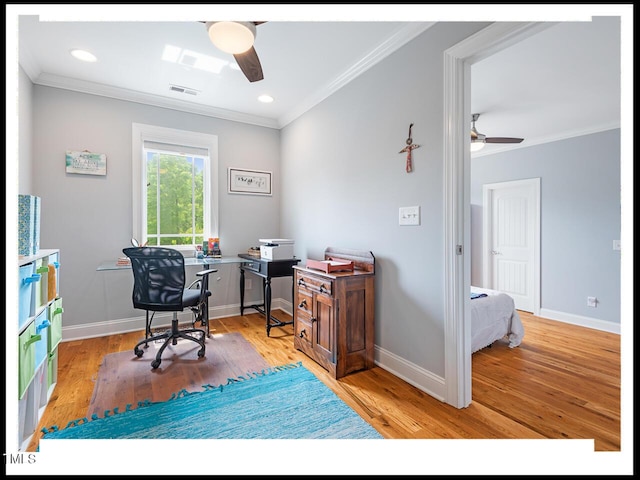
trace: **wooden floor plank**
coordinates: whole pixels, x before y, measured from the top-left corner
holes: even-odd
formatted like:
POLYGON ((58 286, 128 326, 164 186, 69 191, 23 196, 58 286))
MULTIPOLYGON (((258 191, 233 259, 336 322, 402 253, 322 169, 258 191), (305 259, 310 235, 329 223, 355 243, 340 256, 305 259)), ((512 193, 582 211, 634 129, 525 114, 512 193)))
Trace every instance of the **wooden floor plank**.
MULTIPOLYGON (((526 332, 520 347, 511 349, 506 342, 500 341, 472 355, 472 405, 463 409, 457 409, 441 402, 378 366, 366 371, 353 373, 336 381, 319 365, 293 347, 293 330, 291 326, 273 328, 267 338, 264 317, 257 313, 211 320, 211 334, 239 332, 271 367, 299 361, 387 439, 593 439, 596 451, 620 451, 620 381, 621 377, 620 336, 536 317, 526 312, 519 312, 526 332)), ((60 343, 58 383, 38 427, 56 424, 85 415, 91 400, 98 370, 105 354, 130 350, 141 337, 141 332, 60 343)), ((36 433, 27 450, 34 451, 41 436, 36 433)), ((283 311, 276 311, 277 318, 290 319, 283 311)), ((198 383, 198 375, 189 378, 190 383, 198 383)), ((184 375, 193 375, 185 365, 184 375)), ((136 388, 151 389, 150 384, 136 388)))

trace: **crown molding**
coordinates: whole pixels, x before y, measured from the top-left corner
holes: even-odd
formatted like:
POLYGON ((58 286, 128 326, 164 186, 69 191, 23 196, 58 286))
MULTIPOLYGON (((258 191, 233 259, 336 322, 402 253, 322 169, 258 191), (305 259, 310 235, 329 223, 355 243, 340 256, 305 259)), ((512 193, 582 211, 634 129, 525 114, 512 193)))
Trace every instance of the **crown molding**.
POLYGON ((476 158, 514 150, 524 148, 560 141, 582 136, 595 134, 606 131, 621 128, 621 122, 611 122, 587 128, 579 129, 563 133, 559 135, 549 135, 530 139, 526 138, 524 142, 517 144, 512 144, 497 146, 499 144, 493 144, 489 150, 483 149, 477 152, 471 152, 471 158, 476 158))
POLYGON ((292 110, 277 120, 194 103, 117 87, 50 74, 42 73, 34 62, 26 55, 21 55, 20 64, 34 84, 68 90, 176 110, 217 118, 276 129, 282 128, 312 108, 414 38, 433 26, 437 22, 410 22, 396 32, 380 45, 368 53, 351 67, 302 102, 292 110))
POLYGON ((276 120, 208 106, 162 96, 149 94, 122 88, 49 74, 41 74, 32 80, 35 84, 106 97, 170 109, 206 116, 276 129, 280 129, 276 120))
POLYGON ((307 98, 288 113, 279 118, 279 126, 282 128, 290 123, 363 73, 401 47, 425 31, 433 26, 437 22, 412 22, 400 29, 384 42, 364 56, 351 67, 331 81, 325 86, 307 98))

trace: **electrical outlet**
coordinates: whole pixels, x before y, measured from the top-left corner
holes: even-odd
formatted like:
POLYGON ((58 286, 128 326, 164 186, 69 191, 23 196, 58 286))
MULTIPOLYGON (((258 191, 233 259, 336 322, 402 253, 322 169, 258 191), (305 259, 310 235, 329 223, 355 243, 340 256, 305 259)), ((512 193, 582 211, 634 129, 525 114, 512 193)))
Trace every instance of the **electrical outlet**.
POLYGON ((619 240, 613 240, 613 250, 616 251, 620 251, 621 249, 621 241, 619 240))
POLYGON ((592 307, 597 307, 597 298, 595 297, 587 297, 587 306, 592 307))

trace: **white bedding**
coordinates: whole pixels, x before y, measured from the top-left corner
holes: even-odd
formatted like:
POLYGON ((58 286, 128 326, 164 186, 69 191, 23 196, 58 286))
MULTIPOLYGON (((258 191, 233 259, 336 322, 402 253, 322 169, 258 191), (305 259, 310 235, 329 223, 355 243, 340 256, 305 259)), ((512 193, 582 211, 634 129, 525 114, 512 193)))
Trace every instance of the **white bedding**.
POLYGON ((508 337, 509 347, 513 348, 520 345, 524 336, 524 329, 513 299, 509 295, 492 290, 471 286, 471 293, 486 293, 486 297, 471 299, 471 339, 472 353, 492 344, 496 340, 508 337))

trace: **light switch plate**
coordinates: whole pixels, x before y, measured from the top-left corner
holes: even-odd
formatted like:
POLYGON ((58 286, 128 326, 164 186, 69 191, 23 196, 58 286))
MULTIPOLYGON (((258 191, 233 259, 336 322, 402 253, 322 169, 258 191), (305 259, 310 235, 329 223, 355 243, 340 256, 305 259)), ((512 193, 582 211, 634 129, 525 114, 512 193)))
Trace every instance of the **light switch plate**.
POLYGON ((420 225, 420 206, 412 206, 410 207, 399 207, 399 225, 420 225))

